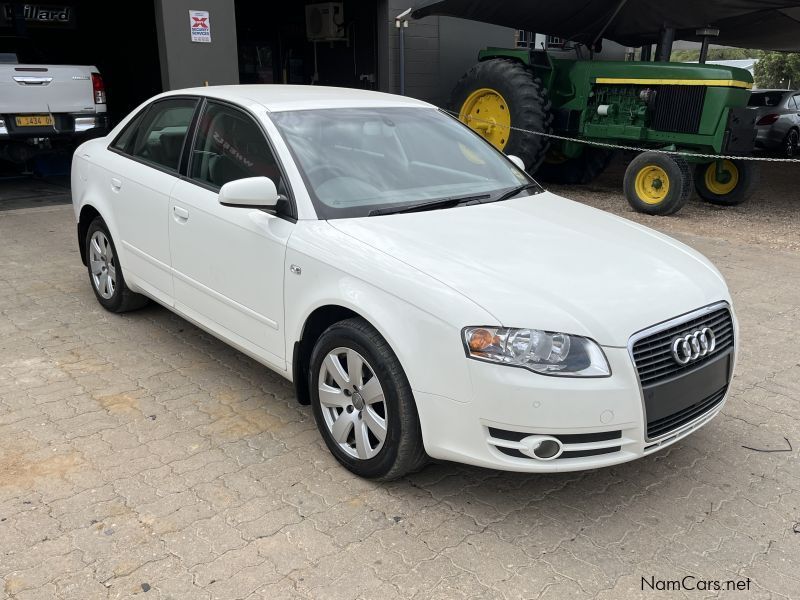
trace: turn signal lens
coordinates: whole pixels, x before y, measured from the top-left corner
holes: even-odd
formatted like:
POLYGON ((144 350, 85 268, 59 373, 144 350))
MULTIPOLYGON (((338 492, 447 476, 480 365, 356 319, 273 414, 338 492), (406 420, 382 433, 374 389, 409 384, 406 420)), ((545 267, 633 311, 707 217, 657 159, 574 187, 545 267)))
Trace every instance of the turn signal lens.
POLYGON ((483 352, 491 346, 495 338, 487 329, 479 328, 472 331, 468 340, 468 345, 471 352, 483 352))
POLYGON ((557 332, 549 332, 533 329, 494 328, 488 327, 468 327, 463 330, 463 340, 467 356, 478 360, 526 368, 537 373, 562 376, 581 377, 605 377, 611 374, 610 368, 604 354, 598 344, 588 338, 557 332))

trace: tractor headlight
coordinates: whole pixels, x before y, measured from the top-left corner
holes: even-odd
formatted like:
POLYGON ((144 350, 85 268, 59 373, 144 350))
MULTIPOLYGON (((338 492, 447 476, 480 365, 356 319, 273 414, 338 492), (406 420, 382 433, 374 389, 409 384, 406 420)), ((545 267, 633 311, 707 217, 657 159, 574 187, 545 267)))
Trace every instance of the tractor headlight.
POLYGON ((541 374, 571 377, 608 377, 611 373, 606 357, 597 343, 588 338, 557 332, 549 332, 533 329, 498 328, 477 326, 463 328, 463 342, 467 356, 474 359, 512 366, 522 367, 541 374))

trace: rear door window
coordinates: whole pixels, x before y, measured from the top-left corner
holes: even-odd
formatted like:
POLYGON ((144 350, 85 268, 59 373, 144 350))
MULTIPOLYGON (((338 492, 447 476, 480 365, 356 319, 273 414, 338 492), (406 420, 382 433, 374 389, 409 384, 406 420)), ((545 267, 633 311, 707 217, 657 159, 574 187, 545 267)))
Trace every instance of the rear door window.
POLYGON ((159 101, 150 106, 141 116, 136 116, 112 146, 118 150, 133 157, 171 171, 178 172, 183 147, 198 101, 191 98, 178 98, 159 101))

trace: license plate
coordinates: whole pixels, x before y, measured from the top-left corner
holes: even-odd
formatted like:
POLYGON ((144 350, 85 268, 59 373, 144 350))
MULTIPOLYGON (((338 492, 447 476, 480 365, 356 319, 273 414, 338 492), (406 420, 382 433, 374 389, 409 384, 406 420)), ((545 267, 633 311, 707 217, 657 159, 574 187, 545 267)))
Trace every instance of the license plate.
POLYGON ((54 122, 53 117, 49 115, 31 115, 27 116, 16 116, 16 125, 20 127, 54 126, 54 122))

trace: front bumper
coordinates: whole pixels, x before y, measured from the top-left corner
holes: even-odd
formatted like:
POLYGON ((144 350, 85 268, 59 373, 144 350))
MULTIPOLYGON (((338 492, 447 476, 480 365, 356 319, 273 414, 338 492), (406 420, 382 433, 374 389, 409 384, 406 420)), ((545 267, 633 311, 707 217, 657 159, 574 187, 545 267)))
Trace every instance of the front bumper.
POLYGON ((570 378, 542 376, 523 369, 470 361, 469 370, 472 386, 472 398, 455 399, 415 391, 426 450, 431 457, 502 470, 525 472, 568 472, 614 465, 648 455, 675 442, 708 423, 724 406, 734 362, 734 349, 728 351, 691 374, 676 378, 676 385, 699 385, 704 372, 715 378, 699 392, 704 396, 691 403, 683 403, 683 396, 676 400, 674 426, 658 430, 652 403, 649 426, 645 398, 629 348, 603 347, 613 374, 606 378, 570 378), (562 452, 557 458, 542 461, 531 454, 537 439, 528 436, 552 436, 560 441, 562 452), (719 365, 725 360, 728 368, 721 375, 719 365))

